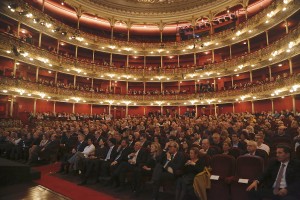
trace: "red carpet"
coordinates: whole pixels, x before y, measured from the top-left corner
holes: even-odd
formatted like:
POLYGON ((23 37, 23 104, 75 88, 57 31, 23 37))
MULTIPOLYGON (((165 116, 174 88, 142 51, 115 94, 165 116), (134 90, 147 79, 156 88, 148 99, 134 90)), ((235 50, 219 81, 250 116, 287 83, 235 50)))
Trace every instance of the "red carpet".
POLYGON ((36 183, 41 185, 55 192, 72 199, 77 200, 83 200, 81 199, 90 200, 100 199, 103 200, 115 200, 117 199, 113 197, 103 193, 96 191, 86 187, 79 186, 75 183, 70 182, 56 177, 51 175, 51 173, 58 171, 59 167, 59 163, 55 163, 55 164, 46 165, 46 166, 35 167, 35 169, 40 171, 41 173, 41 179, 35 181, 36 183))

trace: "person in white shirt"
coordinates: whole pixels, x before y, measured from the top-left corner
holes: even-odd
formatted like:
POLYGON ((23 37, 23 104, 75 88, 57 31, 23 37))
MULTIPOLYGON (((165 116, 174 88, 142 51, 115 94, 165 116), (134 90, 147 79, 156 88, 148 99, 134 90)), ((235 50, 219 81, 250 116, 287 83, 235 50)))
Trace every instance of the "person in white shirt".
POLYGON ((81 152, 77 151, 68 161, 72 166, 73 164, 73 168, 76 172, 78 169, 78 165, 81 159, 82 159, 94 154, 95 150, 95 147, 93 143, 92 139, 88 139, 88 145, 84 148, 83 152, 81 152))
POLYGON ((268 145, 264 144, 264 135, 262 134, 256 134, 255 136, 255 140, 257 143, 257 149, 260 149, 266 151, 266 152, 269 156, 270 151, 270 147, 268 145))

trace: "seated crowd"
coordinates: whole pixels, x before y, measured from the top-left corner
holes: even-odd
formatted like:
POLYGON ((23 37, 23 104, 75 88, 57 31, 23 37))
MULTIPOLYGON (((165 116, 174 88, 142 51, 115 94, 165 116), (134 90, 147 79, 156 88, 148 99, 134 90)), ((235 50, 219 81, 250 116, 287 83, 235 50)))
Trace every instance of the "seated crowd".
POLYGON ((152 198, 158 199, 160 186, 169 183, 176 182, 176 199, 188 199, 195 198, 193 183, 194 177, 208 167, 210 158, 219 154, 225 154, 237 158, 244 155, 251 156, 259 156, 268 164, 269 160, 273 158, 278 141, 283 142, 291 148, 294 154, 300 143, 299 115, 287 111, 273 113, 263 112, 254 114, 246 113, 229 113, 216 116, 208 116, 204 115, 197 117, 186 112, 183 116, 158 113, 140 117, 128 117, 120 119, 105 118, 105 115, 100 115, 96 118, 77 118, 73 121, 59 121, 57 115, 49 120, 42 120, 38 123, 30 126, 26 125, 20 129, 12 130, 0 129, 0 150, 1 156, 15 160, 22 160, 30 165, 42 161, 61 161, 60 173, 70 173, 82 176, 79 185, 87 184, 91 180, 116 187, 118 191, 124 190, 126 183, 130 183, 134 196, 138 196, 143 189, 143 185, 147 182, 153 185, 152 198))

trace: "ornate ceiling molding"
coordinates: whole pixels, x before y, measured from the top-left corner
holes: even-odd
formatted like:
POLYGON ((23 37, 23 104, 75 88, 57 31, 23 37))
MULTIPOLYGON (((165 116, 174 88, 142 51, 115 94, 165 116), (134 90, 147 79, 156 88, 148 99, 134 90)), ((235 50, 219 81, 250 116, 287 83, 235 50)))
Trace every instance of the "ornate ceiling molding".
POLYGON ((118 20, 122 20, 129 19, 133 22, 143 24, 159 24, 161 20, 164 23, 173 23, 180 22, 189 21, 196 16, 210 16, 212 12, 216 14, 222 11, 229 7, 240 4, 242 5, 244 3, 240 0, 169 0, 123 0, 66 0, 65 2, 74 7, 78 7, 81 6, 83 10, 87 10, 92 14, 96 14, 102 18, 114 18, 118 20))

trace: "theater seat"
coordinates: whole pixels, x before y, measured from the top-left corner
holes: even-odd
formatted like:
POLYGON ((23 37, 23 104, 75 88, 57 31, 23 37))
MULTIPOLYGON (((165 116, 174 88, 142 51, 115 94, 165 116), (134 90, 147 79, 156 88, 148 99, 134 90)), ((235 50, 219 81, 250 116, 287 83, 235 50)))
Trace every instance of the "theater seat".
POLYGON ((235 159, 233 156, 225 155, 219 154, 221 155, 216 155, 211 158, 210 165, 212 169, 211 174, 211 175, 215 176, 219 176, 218 180, 215 180, 211 179, 211 189, 207 192, 209 200, 229 200, 230 198, 230 189, 229 180, 234 176, 235 170, 235 159))
POLYGON ((246 194, 246 189, 248 186, 252 181, 257 179, 263 172, 264 168, 264 161, 261 157, 245 155, 246 156, 240 156, 236 161, 236 173, 234 181, 231 184, 231 194, 232 200, 239 200, 243 199, 244 200, 249 200, 247 192, 246 194), (243 184, 243 180, 245 181, 243 184))

